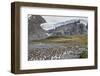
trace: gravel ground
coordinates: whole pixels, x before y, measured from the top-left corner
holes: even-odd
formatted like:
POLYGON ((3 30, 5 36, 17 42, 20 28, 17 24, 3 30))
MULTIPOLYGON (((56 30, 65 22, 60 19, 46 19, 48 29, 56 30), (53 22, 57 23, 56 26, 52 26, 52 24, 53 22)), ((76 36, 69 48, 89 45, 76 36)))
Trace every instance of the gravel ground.
POLYGON ((59 44, 46 44, 40 43, 38 44, 30 44, 29 46, 28 55, 28 59, 29 61, 38 60, 52 60, 67 59, 79 59, 80 57, 80 53, 82 53, 82 51, 86 50, 87 52, 87 48, 85 47, 81 47, 77 45, 75 46, 70 46, 66 47, 59 44))

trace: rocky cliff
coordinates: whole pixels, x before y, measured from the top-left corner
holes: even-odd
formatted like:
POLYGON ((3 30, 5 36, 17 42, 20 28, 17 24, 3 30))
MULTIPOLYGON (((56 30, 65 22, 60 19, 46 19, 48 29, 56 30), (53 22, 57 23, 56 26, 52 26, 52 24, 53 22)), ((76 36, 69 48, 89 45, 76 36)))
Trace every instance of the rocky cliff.
POLYGON ((29 41, 32 40, 39 40, 47 37, 46 32, 46 31, 42 29, 40 25, 41 23, 45 23, 46 22, 44 18, 41 17, 43 16, 37 15, 31 15, 28 19, 28 37, 29 41))

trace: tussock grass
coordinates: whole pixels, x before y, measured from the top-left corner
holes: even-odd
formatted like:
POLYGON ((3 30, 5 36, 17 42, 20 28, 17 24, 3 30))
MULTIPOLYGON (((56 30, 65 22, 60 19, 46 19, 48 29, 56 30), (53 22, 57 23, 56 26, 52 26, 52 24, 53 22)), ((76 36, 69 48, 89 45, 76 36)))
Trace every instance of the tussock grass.
POLYGON ((83 45, 87 45, 87 40, 88 42, 87 38, 88 40, 87 35, 74 35, 72 36, 52 36, 45 39, 40 40, 36 40, 32 41, 35 42, 48 43, 73 43, 71 44, 77 43, 83 45))
POLYGON ((84 51, 80 54, 80 58, 87 58, 88 56, 88 52, 87 51, 84 51))

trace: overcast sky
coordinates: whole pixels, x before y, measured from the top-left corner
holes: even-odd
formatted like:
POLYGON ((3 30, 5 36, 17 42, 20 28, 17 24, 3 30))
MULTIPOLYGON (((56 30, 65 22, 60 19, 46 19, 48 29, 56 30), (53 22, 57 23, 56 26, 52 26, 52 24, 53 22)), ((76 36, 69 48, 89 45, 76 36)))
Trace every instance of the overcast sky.
POLYGON ((68 21, 66 20, 79 19, 83 19, 87 21, 88 18, 86 17, 81 17, 69 16, 42 16, 46 21, 48 23, 45 23, 41 24, 42 28, 46 30, 52 29, 56 26, 53 25, 60 22, 68 21))

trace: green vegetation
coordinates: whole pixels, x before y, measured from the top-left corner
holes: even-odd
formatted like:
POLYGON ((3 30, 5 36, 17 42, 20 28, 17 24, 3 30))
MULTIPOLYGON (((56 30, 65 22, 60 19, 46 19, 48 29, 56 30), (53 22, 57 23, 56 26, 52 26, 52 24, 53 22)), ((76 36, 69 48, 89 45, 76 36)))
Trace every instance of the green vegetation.
POLYGON ((87 51, 84 51, 80 54, 80 58, 87 58, 88 56, 88 52, 87 51))
POLYGON ((39 40, 35 40, 32 42, 36 42, 47 43, 67 43, 68 45, 68 43, 72 44, 77 43, 81 45, 87 45, 87 35, 75 35, 71 36, 52 36, 45 39, 39 40))

